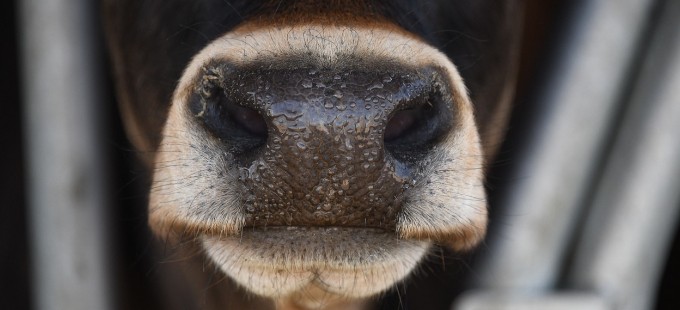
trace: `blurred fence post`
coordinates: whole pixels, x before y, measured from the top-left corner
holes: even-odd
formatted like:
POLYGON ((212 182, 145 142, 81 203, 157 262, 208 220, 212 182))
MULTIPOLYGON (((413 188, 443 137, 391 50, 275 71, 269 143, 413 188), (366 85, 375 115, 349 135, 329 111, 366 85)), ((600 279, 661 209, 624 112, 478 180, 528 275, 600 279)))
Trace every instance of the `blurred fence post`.
POLYGON ((502 229, 489 236, 490 254, 480 268, 479 286, 490 289, 541 292, 555 286, 559 280, 561 269, 572 238, 584 211, 583 201, 588 194, 606 144, 631 70, 634 66, 640 42, 655 2, 651 0, 581 0, 573 3, 574 7, 547 76, 542 85, 536 85, 537 93, 533 99, 540 103, 541 117, 524 140, 520 163, 512 175, 507 197, 503 199, 501 208, 504 213, 502 229))
POLYGON ((103 134, 101 85, 97 44, 98 14, 94 1, 80 0, 24 0, 19 2, 24 119, 28 175, 27 187, 29 230, 31 243, 33 296, 36 309, 52 309, 85 310, 110 308, 108 267, 109 263, 106 217, 106 171, 102 145, 107 141, 103 134))
POLYGON ((514 176, 517 181, 511 185, 503 227, 490 242, 490 255, 481 269, 477 289, 462 296, 452 308, 461 310, 474 309, 498 310, 525 309, 653 309, 658 284, 678 223, 680 210, 680 2, 675 0, 581 0, 558 52, 557 65, 551 65, 549 79, 537 96, 540 103, 548 105, 528 141, 522 161, 514 176))
POLYGON ((673 239, 680 211, 680 0, 665 0, 640 71, 633 86, 633 91, 609 156, 582 233, 577 243, 575 257, 568 269, 568 287, 580 290, 590 290, 602 295, 613 301, 616 309, 652 309, 661 276, 673 239))

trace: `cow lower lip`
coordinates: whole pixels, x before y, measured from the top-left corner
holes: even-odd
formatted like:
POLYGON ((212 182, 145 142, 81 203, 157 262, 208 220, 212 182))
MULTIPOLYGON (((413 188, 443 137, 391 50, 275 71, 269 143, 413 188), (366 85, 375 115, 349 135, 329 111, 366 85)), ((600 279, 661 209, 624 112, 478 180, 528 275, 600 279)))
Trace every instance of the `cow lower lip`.
POLYGON ((204 235, 201 239, 202 247, 217 266, 238 283, 253 292, 264 296, 277 297, 285 296, 304 290, 312 285, 330 293, 357 298, 362 298, 374 295, 387 289, 408 275, 428 252, 431 245, 426 241, 398 239, 397 234, 378 228, 336 227, 296 227, 276 226, 274 227, 248 227, 243 229, 240 236, 225 237, 214 235, 204 235))
POLYGON ((362 264, 378 263, 386 258, 387 253, 391 253, 407 244, 422 244, 417 247, 427 247, 423 241, 399 239, 396 233, 379 228, 335 227, 276 226, 272 227, 245 227, 239 236, 231 236, 203 235, 204 245, 213 244, 229 245, 249 253, 247 260, 240 263, 255 266, 271 266, 274 261, 278 267, 293 264, 289 268, 299 267, 305 265, 304 269, 341 269, 357 267, 347 263, 347 258, 353 257, 362 260, 362 264))

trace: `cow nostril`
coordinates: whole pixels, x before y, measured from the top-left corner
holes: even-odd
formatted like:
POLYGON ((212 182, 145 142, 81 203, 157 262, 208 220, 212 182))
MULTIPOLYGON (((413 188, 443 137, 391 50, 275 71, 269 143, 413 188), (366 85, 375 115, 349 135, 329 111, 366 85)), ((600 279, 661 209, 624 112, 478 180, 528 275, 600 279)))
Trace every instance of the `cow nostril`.
POLYGON ((414 164, 427 154, 440 141, 442 137, 452 130, 453 126, 454 104, 444 97, 439 90, 435 90, 423 97, 413 99, 406 105, 405 109, 401 110, 394 114, 387 124, 384 130, 384 141, 385 149, 396 159, 405 162, 414 164))
POLYGON ((247 133, 251 134, 255 137, 266 139, 267 135, 267 125, 263 117, 256 110, 239 105, 230 100, 223 98, 223 104, 227 111, 228 115, 236 125, 242 127, 247 133))
POLYGON ((399 138, 407 133, 415 124, 419 116, 422 112, 422 109, 418 108, 419 109, 412 109, 402 110, 398 112, 391 118, 386 127, 384 133, 384 141, 387 143, 399 138))
POLYGON ((227 151, 235 155, 246 155, 257 149, 266 143, 268 136, 268 129, 267 124, 263 116, 256 110, 238 103, 237 99, 228 97, 225 92, 221 87, 202 89, 209 96, 203 96, 196 94, 191 101, 190 105, 190 109, 198 122, 224 145, 227 151))

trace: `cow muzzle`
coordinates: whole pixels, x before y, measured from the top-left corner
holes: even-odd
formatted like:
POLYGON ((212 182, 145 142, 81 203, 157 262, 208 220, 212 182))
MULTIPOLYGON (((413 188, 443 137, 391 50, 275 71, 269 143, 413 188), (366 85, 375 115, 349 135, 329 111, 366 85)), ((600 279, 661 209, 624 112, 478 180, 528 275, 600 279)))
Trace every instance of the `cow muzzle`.
POLYGON ((437 71, 429 68, 413 71, 360 71, 362 67, 339 70, 311 68, 277 70, 233 68, 228 62, 207 66, 189 103, 191 114, 206 133, 217 139, 224 152, 232 154, 235 165, 239 165, 239 190, 243 193, 242 206, 245 216, 245 226, 333 226, 372 227, 395 230, 398 216, 402 209, 406 191, 422 168, 419 163, 443 137, 454 128, 455 104, 443 97, 437 71))
POLYGON ((271 29, 254 29, 245 25, 223 36, 206 47, 189 65, 175 93, 158 156, 150 206, 150 221, 155 231, 162 235, 187 235, 198 237, 206 253, 223 271, 252 292, 280 298, 312 287, 346 298, 361 298, 379 293, 405 277, 435 243, 463 250, 477 244, 484 234, 486 225, 486 204, 482 181, 482 156, 471 104, 454 65, 442 54, 411 34, 390 28, 362 28, 301 25, 271 29))

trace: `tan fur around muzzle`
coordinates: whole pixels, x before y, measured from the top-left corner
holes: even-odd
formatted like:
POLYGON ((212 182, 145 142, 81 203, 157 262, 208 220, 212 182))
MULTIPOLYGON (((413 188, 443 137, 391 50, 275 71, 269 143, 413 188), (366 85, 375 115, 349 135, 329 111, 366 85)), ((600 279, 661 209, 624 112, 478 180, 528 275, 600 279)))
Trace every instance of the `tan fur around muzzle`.
POLYGON ((407 276, 423 258, 432 244, 442 244, 458 250, 468 249, 477 244, 485 234, 487 217, 485 193, 483 187, 483 158, 472 108, 462 80, 453 64, 441 53, 414 36, 395 28, 329 26, 312 24, 268 29, 257 29, 245 24, 211 43, 195 57, 185 72, 176 91, 157 158, 149 213, 151 225, 158 234, 178 233, 199 236, 205 251, 224 272, 250 291, 266 296, 277 297, 291 296, 314 287, 343 298, 364 298, 384 291, 407 276), (353 54, 365 59, 387 60, 410 67, 434 66, 446 73, 450 99, 456 103, 455 128, 426 156, 423 170, 405 192, 405 203, 396 223, 396 231, 388 232, 356 228, 335 230, 331 227, 308 229, 294 227, 263 230, 244 228, 245 213, 238 181, 239 169, 232 156, 221 151, 217 140, 200 129, 187 110, 188 99, 195 91, 195 82, 210 62, 225 61, 240 67, 255 63, 276 63, 293 54, 304 54, 319 68, 347 67, 337 55, 353 54))

